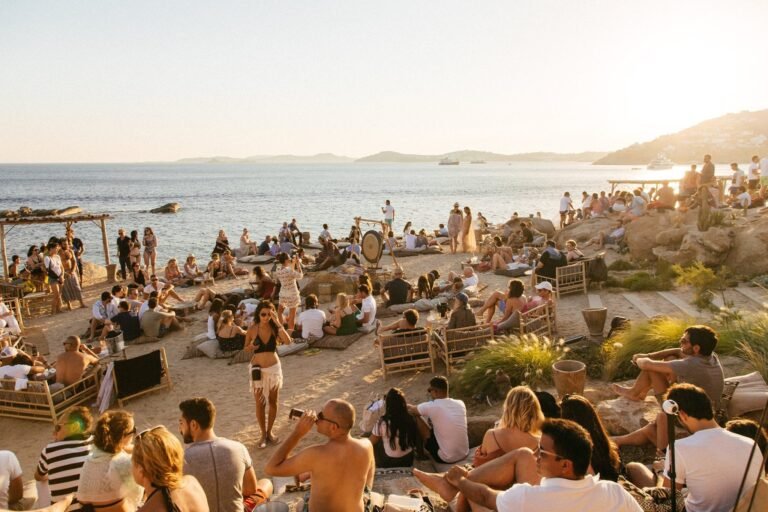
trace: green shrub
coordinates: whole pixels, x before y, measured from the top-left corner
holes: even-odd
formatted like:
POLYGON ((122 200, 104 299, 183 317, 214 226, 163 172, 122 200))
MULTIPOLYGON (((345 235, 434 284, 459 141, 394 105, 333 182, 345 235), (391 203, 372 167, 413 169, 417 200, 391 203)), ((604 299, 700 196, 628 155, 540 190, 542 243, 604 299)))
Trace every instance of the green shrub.
POLYGON ((649 291, 668 290, 672 289, 672 282, 668 280, 660 278, 645 271, 641 271, 629 276, 623 280, 623 287, 633 291, 649 291))
POLYGON ((603 377, 603 370, 605 363, 603 350, 601 345, 593 343, 584 343, 573 346, 568 354, 568 359, 576 360, 585 363, 587 371, 587 375, 591 378, 598 379, 603 377))
POLYGON ((711 303, 716 293, 720 293, 723 302, 726 306, 730 306, 724 294, 728 282, 730 278, 730 273, 726 266, 720 267, 717 272, 700 262, 696 262, 686 268, 675 264, 674 269, 677 274, 676 283, 679 285, 689 285, 693 290, 694 297, 692 303, 700 310, 705 310, 716 311, 719 309, 711 303))
POLYGON ((500 370, 509 375, 512 386, 527 385, 535 390, 544 384, 550 382, 552 364, 562 358, 569 350, 564 344, 563 340, 551 340, 546 337, 540 337, 533 335, 523 335, 522 337, 514 336, 507 336, 496 339, 493 343, 480 350, 466 362, 464 369, 454 378, 453 383, 459 393, 465 396, 471 396, 479 394, 483 396, 497 396, 496 381, 496 371, 500 370))
POLYGON ((633 263, 629 261, 621 259, 618 259, 609 265, 608 268, 611 271, 619 271, 636 270, 638 267, 633 263))

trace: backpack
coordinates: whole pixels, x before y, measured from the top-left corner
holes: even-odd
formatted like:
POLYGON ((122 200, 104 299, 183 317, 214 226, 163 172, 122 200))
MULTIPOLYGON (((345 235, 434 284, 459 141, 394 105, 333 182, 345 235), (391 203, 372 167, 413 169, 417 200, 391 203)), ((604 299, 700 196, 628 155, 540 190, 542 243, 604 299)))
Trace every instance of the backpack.
POLYGON ((587 276, 590 281, 599 282, 603 282, 607 280, 608 276, 608 269, 603 257, 601 256, 596 256, 593 260, 589 261, 587 265, 587 276))

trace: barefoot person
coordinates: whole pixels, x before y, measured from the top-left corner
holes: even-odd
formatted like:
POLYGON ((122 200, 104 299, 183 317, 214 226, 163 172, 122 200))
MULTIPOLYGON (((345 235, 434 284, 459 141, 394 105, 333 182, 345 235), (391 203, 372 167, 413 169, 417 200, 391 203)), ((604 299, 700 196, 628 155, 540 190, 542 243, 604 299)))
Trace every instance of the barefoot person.
POLYGON ((278 443, 279 439, 272 434, 272 428, 277 414, 279 390, 282 388, 283 378, 280 361, 277 352, 278 343, 289 344, 291 340, 290 336, 284 328, 272 303, 266 299, 259 303, 254 314, 254 321, 246 334, 245 349, 253 352, 249 368, 249 373, 251 380, 251 388, 255 398, 257 419, 261 430, 261 438, 258 445, 260 449, 266 448, 267 442, 278 443), (269 418, 266 417, 267 402, 269 407, 269 418))
POLYGON ((301 262, 298 256, 289 257, 287 253, 280 253, 277 257, 277 261, 281 266, 275 273, 277 279, 281 285, 279 296, 278 316, 282 325, 283 311, 288 308, 287 327, 289 331, 293 331, 296 316, 296 312, 301 302, 297 281, 303 279, 303 274, 301 266, 301 262))
POLYGON ((80 380, 88 367, 98 363, 98 357, 86 346, 82 345, 78 336, 68 336, 63 344, 65 351, 59 355, 55 364, 56 370, 56 383, 50 386, 52 390, 61 389, 71 385, 80 380))
POLYGON ((351 437, 350 430, 355 426, 355 412, 353 406, 344 400, 334 399, 328 401, 320 412, 306 411, 297 423, 292 433, 267 462, 265 469, 266 473, 273 476, 292 476, 309 472, 312 483, 308 506, 312 512, 362 512, 365 508, 365 497, 372 487, 375 468, 373 447, 368 440, 355 439, 351 437), (309 433, 314 424, 318 433, 328 438, 327 443, 310 446, 291 456, 291 452, 303 437, 309 433))
POLYGON ((409 405, 408 409, 410 413, 418 418, 417 422, 422 437, 425 441, 425 448, 435 461, 441 463, 453 463, 464 459, 469 454, 469 446, 467 434, 466 408, 463 401, 449 398, 448 391, 448 381, 445 377, 440 376, 431 378, 428 390, 430 401, 422 403, 417 406, 409 405))
POLYGON ((461 233, 463 222, 463 214, 459 207, 459 203, 455 203, 454 206, 449 215, 448 224, 448 235, 450 239, 451 253, 456 254, 459 243, 459 237, 461 233))
POLYGON ((642 402, 650 389, 654 390, 655 395, 660 403, 669 386, 675 382, 686 382, 697 385, 705 390, 717 409, 719 405, 724 383, 723 378, 723 369, 717 356, 714 352, 718 340, 717 335, 711 328, 703 325, 695 325, 687 328, 680 339, 680 347, 663 350, 648 354, 635 354, 631 361, 640 368, 641 372, 634 384, 630 388, 613 383, 612 388, 621 397, 642 402))

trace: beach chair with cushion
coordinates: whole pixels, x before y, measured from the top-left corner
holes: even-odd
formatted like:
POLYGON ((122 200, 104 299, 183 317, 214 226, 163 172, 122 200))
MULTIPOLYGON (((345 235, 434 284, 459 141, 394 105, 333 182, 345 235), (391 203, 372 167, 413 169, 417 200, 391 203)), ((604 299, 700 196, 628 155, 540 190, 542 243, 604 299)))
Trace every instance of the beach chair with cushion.
POLYGON ((434 336, 435 358, 444 362, 446 369, 446 374, 450 376, 451 365, 463 361, 474 351, 488 344, 489 341, 493 340, 493 325, 490 323, 435 332, 434 336))
POLYGON ((114 387, 118 404, 121 408, 126 401, 133 399, 148 393, 163 389, 171 389, 172 383, 164 347, 146 354, 132 358, 114 361, 114 387))
POLYGON ((378 347, 379 356, 385 380, 388 374, 415 370, 430 369, 433 373, 435 369, 432 346, 429 331, 422 329, 414 331, 380 336, 378 347))
POLYGON ((545 281, 549 281, 552 285, 556 298, 559 299, 561 295, 565 295, 571 293, 587 293, 586 266, 583 260, 556 268, 556 274, 555 278, 546 277, 536 274, 536 284, 545 281))
POLYGON ((534 334, 538 336, 544 336, 551 337, 554 330, 552 326, 553 318, 551 311, 554 309, 550 305, 545 303, 528 310, 520 315, 519 333, 521 336, 525 334, 534 334))
POLYGON ((22 311, 22 307, 21 300, 17 298, 11 298, 5 297, 4 302, 8 308, 13 314, 19 325, 19 327, 23 334, 25 329, 24 320, 24 316, 22 311))
POLYGON ((95 400, 99 390, 100 368, 90 369, 78 382, 53 392, 46 381, 28 381, 26 389, 16 390, 16 379, 0 379, 0 416, 23 419, 42 421, 51 421, 54 425, 69 407, 86 404, 88 405, 95 400))

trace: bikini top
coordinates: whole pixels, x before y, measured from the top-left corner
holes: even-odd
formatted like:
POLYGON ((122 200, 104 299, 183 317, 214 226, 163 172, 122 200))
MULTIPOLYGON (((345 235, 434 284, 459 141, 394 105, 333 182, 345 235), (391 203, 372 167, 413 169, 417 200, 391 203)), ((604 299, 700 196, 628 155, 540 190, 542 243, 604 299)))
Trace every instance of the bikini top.
POLYGON ((257 334, 256 339, 255 337, 253 344, 255 348, 253 353, 264 353, 269 352, 273 353, 277 351, 277 338, 273 332, 267 343, 262 343, 257 334))

